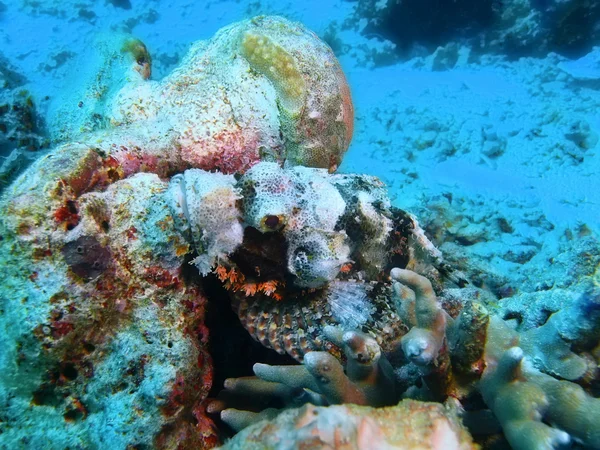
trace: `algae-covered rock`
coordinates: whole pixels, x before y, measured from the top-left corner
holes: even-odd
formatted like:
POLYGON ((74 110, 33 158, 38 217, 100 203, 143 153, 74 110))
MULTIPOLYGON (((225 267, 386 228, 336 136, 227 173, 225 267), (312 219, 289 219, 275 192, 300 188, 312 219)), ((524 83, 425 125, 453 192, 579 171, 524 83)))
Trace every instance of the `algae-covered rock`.
POLYGON ((317 448, 340 448, 356 450, 378 449, 383 450, 406 449, 425 449, 464 450, 477 448, 468 432, 463 428, 455 413, 448 410, 441 404, 404 400, 396 406, 383 408, 374 408, 352 405, 317 407, 309 404, 301 408, 285 411, 271 421, 262 421, 243 430, 221 448, 225 450, 261 450, 317 448))

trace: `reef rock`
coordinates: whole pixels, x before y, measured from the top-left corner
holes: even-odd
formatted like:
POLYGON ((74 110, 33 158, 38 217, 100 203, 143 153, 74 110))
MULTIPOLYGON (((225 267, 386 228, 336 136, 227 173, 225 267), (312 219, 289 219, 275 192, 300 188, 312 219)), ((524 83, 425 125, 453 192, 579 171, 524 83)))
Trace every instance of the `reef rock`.
POLYGON ((401 55, 407 55, 424 52, 429 53, 449 42, 467 43, 475 49, 502 53, 511 58, 527 55, 542 56, 552 51, 571 56, 580 56, 589 51, 599 36, 600 7, 594 2, 571 0, 484 0, 476 2, 459 0, 444 4, 436 1, 406 0, 402 1, 392 0, 360 0, 357 5, 355 18, 366 36, 380 36, 396 45, 401 55))
POLYGON ((25 77, 19 74, 5 58, 0 53, 0 157, 3 161, 0 165, 0 191, 5 187, 39 155, 38 151, 48 146, 44 121, 38 113, 34 99, 23 86, 27 81, 25 77))
POLYGON ((396 406, 378 409, 353 405, 331 406, 326 408, 307 405, 301 408, 284 412, 271 421, 263 421, 245 429, 224 445, 222 450, 254 450, 318 448, 342 448, 350 450, 365 450, 376 449, 385 450, 421 448, 425 449, 464 450, 477 448, 455 414, 440 404, 404 400, 396 406))
POLYGON ((232 175, 212 174, 215 184, 193 186, 199 204, 175 208, 173 195, 182 193, 180 172, 194 167, 231 173, 245 171, 264 158, 286 165, 305 164, 335 170, 352 136, 352 106, 345 78, 330 49, 304 27, 281 18, 261 17, 228 26, 209 41, 195 44, 181 66, 161 82, 149 80, 151 59, 141 41, 115 36, 119 41, 101 48, 97 73, 81 88, 74 87, 50 124, 54 142, 66 141, 38 160, 5 191, 0 202, 0 259, 3 269, 0 290, 0 446, 12 448, 84 448, 103 447, 210 448, 218 442, 216 432, 201 406, 211 386, 212 369, 204 320, 206 299, 197 273, 189 274, 187 262, 192 251, 197 253, 197 267, 209 267, 239 244, 242 234, 235 204, 239 197, 232 175), (178 228, 179 214, 193 219, 194 231, 178 228), (220 224, 233 233, 229 242, 220 241, 220 224), (172 177, 171 187, 159 177, 172 177), (197 233, 201 226, 215 233, 197 233))

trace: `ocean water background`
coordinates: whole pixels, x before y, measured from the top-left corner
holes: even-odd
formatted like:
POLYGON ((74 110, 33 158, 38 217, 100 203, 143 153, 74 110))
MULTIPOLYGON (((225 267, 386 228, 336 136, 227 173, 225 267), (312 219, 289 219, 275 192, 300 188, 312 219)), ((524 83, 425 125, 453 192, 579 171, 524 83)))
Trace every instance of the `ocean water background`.
MULTIPOLYGON (((339 59, 350 84, 356 115, 354 138, 339 171, 376 175, 388 185, 393 204, 414 214, 449 261, 471 261, 474 285, 491 289, 499 297, 510 296, 514 310, 523 311, 528 301, 536 302, 538 292, 575 287, 580 275, 578 263, 583 253, 596 253, 600 226, 600 43, 590 31, 590 40, 570 46, 530 44, 517 48, 482 41, 488 26, 484 15, 475 22, 461 22, 464 28, 430 37, 431 23, 417 31, 386 35, 377 27, 379 14, 391 1, 352 1, 334 0, 282 1, 101 0, 4 0, 0 2, 0 55, 27 81, 20 87, 30 92, 42 117, 94 60, 93 43, 98 34, 123 30, 144 41, 153 57, 153 79, 160 79, 176 67, 191 43, 211 37, 220 27, 260 14, 277 14, 303 23, 330 44, 339 59)), ((533 14, 543 15, 553 2, 531 1, 523 19, 533 14)), ((600 286, 600 268, 596 268, 595 279, 600 286)), ((407 27, 405 19, 397 27, 407 27)))

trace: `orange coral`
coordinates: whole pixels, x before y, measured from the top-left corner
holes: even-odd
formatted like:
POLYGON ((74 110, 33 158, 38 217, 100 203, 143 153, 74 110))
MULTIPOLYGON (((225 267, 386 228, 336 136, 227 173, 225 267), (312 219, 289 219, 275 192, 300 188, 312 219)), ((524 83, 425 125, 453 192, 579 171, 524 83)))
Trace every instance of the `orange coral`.
POLYGON ((242 286, 246 296, 254 296, 258 291, 258 287, 256 283, 246 283, 242 286))
POLYGON ((259 290, 265 293, 265 295, 270 296, 276 291, 277 287, 277 281, 272 280, 262 283, 259 284, 259 290))

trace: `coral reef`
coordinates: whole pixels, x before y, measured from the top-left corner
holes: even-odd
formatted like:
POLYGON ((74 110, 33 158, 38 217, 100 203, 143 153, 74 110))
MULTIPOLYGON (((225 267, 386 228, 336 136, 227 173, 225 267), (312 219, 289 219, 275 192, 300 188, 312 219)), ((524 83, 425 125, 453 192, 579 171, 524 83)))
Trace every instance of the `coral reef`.
MULTIPOLYGON (((484 400, 494 412, 501 424, 506 437, 513 449, 548 448, 557 448, 570 442, 571 438, 583 443, 587 448, 600 448, 600 430, 597 424, 600 417, 600 399, 591 397, 578 385, 552 377, 535 369, 529 360, 524 359, 525 353, 522 348, 515 346, 507 349, 515 340, 516 334, 497 318, 492 318, 488 332, 488 338, 486 349, 487 368, 481 380, 481 389, 484 400)), ((548 348, 545 357, 553 357, 554 349, 548 348)), ((539 360, 539 355, 532 355, 532 361, 539 360)))
POLYGON ((101 446, 120 448, 140 446, 163 448, 210 448, 218 442, 216 431, 201 405, 211 387, 212 369, 208 346, 208 331, 204 323, 206 300, 198 273, 189 276, 187 263, 190 257, 203 274, 236 247, 243 235, 237 205, 239 194, 231 175, 193 170, 174 176, 192 167, 242 173, 263 158, 288 164, 305 163, 334 169, 347 147, 351 134, 352 108, 347 86, 332 52, 304 27, 273 16, 241 22, 221 31, 212 40, 196 44, 178 70, 161 82, 149 80, 151 60, 141 42, 117 35, 103 45, 92 67, 100 71, 86 79, 83 87, 70 89, 69 100, 59 104, 50 132, 58 146, 39 159, 6 190, 1 201, 0 258, 5 269, 0 285, 2 341, 0 388, 2 447, 47 448, 49 435, 55 448, 101 446), (240 48, 240 37, 250 30, 273 40, 287 39, 294 63, 305 69, 307 90, 300 110, 280 123, 279 96, 272 80, 251 69, 240 48), (169 184, 160 179, 172 176, 169 184))
POLYGON ((45 128, 45 122, 37 111, 33 96, 23 87, 27 80, 0 54, 0 157, 2 161, 0 168, 0 191, 4 188, 39 155, 39 151, 48 146, 45 128))
MULTIPOLYGON (((453 252, 451 260, 431 243, 415 216, 392 206, 385 185, 372 175, 333 174, 351 140, 353 113, 347 83, 330 49, 302 26, 277 17, 258 17, 223 28, 210 40, 195 44, 177 69, 161 81, 150 80, 151 60, 143 43, 119 34, 104 41, 86 83, 58 104, 50 129, 56 145, 7 188, 0 201, 0 258, 5 272, 0 285, 0 446, 11 448, 212 448, 223 441, 228 425, 238 433, 225 448, 276 448, 283 440, 293 446, 476 448, 462 423, 485 448, 506 442, 514 448, 554 448, 572 441, 600 449, 598 379, 600 315, 597 260, 592 237, 575 250, 583 281, 568 273, 557 284, 570 294, 559 299, 556 290, 524 307, 495 276, 473 270, 453 252), (207 314, 217 301, 230 305, 249 338, 297 363, 293 365, 254 364, 254 377, 229 378, 220 394, 215 386, 207 314)), ((454 226, 443 223, 429 229, 476 243, 487 236, 467 217, 460 217, 454 226)), ((500 158, 505 141, 490 128, 480 129, 484 157, 500 158)), ((572 123, 566 132, 574 144, 592 145, 594 139, 585 123, 572 123)), ((414 145, 422 149, 433 146, 440 126, 432 123, 414 145)), ((517 248, 506 258, 526 259, 528 248, 517 248)), ((499 216, 496 232, 507 233, 512 226, 499 216)))

